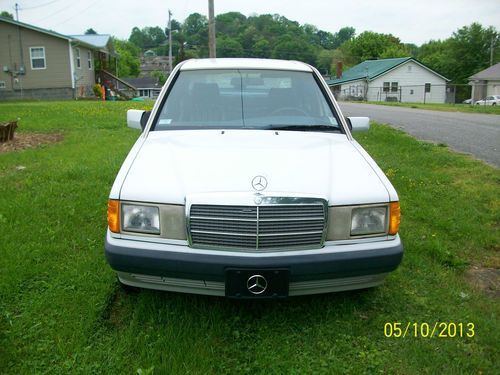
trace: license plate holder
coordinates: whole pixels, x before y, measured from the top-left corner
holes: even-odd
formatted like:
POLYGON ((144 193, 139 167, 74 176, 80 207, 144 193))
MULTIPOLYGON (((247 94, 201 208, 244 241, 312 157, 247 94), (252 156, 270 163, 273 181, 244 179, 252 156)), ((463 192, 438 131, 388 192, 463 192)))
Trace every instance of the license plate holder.
POLYGON ((284 268, 272 269, 250 269, 228 268, 225 275, 225 293, 227 297, 245 299, 261 299, 284 298, 288 297, 289 289, 289 270, 284 268))

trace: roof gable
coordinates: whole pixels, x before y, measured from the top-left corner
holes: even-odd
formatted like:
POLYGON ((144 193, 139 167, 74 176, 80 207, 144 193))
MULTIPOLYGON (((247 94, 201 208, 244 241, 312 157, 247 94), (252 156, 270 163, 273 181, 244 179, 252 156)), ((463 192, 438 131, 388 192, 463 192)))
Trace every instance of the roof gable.
POLYGON ((56 32, 38 27, 11 19, 10 18, 2 17, 0 15, 0 21, 2 21, 14 25, 22 27, 52 36, 70 41, 71 39, 70 37, 56 32))
POLYGON ((500 80, 500 63, 491 66, 469 77, 469 80, 500 80))
POLYGON ((110 40, 111 36, 106 34, 84 35, 70 35, 72 36, 65 35, 49 30, 21 22, 13 20, 9 18, 3 17, 0 16, 0 22, 5 22, 13 25, 18 26, 51 36, 69 41, 70 42, 77 42, 91 49, 95 49, 100 50, 104 52, 108 52, 108 47, 110 40))
POLYGON ((448 79, 431 69, 412 57, 405 57, 401 58, 395 58, 375 60, 367 60, 359 64, 344 72, 340 79, 327 80, 327 85, 335 85, 347 82, 359 80, 368 80, 370 81, 388 72, 409 61, 412 61, 418 64, 424 68, 439 76, 447 81, 450 81, 448 79))

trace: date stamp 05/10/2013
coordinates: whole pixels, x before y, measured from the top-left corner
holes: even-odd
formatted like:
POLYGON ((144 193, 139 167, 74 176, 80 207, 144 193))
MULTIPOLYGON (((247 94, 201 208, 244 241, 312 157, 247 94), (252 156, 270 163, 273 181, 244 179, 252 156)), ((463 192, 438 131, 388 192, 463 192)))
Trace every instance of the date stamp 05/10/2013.
POLYGON ((432 323, 424 322, 409 322, 405 323, 401 322, 388 322, 384 324, 384 336, 390 338, 418 337, 425 338, 474 338, 476 328, 474 323, 470 322, 462 323, 464 322, 436 322, 432 323))

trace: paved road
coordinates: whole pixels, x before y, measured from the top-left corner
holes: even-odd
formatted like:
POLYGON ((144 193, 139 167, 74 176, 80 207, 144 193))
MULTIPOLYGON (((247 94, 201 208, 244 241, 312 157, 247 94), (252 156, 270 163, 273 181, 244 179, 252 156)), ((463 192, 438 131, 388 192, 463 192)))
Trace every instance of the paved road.
POLYGON ((471 154, 475 157, 500 168, 500 115, 477 114, 469 113, 436 111, 390 106, 339 102, 344 116, 366 116, 375 121, 389 124, 410 134, 419 139, 446 144, 451 148, 457 151, 471 154))

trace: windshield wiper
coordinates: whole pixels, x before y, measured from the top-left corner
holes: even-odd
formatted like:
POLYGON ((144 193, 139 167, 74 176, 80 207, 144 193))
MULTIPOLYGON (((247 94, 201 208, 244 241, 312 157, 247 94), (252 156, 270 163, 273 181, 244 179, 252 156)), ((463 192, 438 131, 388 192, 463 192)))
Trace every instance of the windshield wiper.
POLYGON ((268 129, 277 130, 284 130, 305 131, 329 131, 338 132, 340 131, 339 127, 328 125, 276 125, 272 124, 274 125, 269 125, 268 129))

